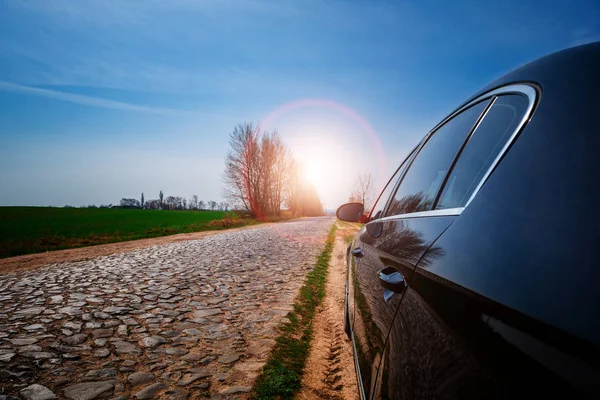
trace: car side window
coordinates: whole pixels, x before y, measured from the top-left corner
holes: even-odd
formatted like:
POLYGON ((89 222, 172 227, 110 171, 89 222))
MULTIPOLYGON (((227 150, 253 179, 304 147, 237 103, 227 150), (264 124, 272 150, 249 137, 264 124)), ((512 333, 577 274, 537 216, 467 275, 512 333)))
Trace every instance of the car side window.
POLYGON ((465 206, 492 164, 515 131, 527 110, 530 101, 526 96, 517 94, 499 96, 494 102, 467 142, 448 178, 435 209, 443 209, 461 207, 465 206))
POLYGON ((386 186, 380 195, 372 209, 369 220, 373 220, 378 219, 384 216, 385 207, 396 185, 399 178, 403 175, 413 156, 419 146, 415 147, 411 152, 396 171, 393 176, 388 182, 386 186))
POLYGON ((444 124, 433 133, 415 157, 388 208, 387 215, 396 215, 431 210, 436 197, 446 175, 456 155, 480 116, 490 101, 484 100, 463 111, 444 124))

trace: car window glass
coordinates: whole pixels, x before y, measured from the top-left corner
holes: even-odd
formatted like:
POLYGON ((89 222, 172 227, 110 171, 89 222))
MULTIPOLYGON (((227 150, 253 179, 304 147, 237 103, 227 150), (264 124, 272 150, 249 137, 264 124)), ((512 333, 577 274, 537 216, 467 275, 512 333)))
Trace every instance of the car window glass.
POLYGON ((440 127, 428 140, 416 156, 401 183, 389 207, 387 215, 395 215, 430 210, 446 174, 455 156, 467 137, 473 126, 490 100, 485 100, 465 110, 440 127))
POLYGON ((529 101, 526 96, 514 94, 498 97, 470 138, 463 150, 446 183, 436 209, 464 207, 491 165, 516 129, 527 109, 529 101))
POLYGON ((403 174, 409 164, 411 159, 415 152, 415 150, 413 150, 397 170, 393 176, 389 181, 379 197, 371 212, 371 216, 369 220, 373 220, 381 218, 384 214, 384 210, 388 200, 392 193, 395 187, 398 180, 403 174))

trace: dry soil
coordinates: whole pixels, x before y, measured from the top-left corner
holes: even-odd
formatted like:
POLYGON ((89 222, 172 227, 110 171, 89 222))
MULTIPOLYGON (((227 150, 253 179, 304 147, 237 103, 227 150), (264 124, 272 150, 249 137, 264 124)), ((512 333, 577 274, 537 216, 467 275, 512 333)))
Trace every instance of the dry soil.
POLYGON ((306 400, 311 399, 342 399, 349 400, 358 399, 356 377, 351 343, 344 332, 344 326, 343 322, 346 269, 345 257, 347 245, 344 241, 344 237, 352 233, 356 233, 359 229, 354 225, 340 223, 329 268, 326 286, 326 296, 314 320, 314 336, 302 383, 303 388, 299 394, 298 399, 306 400))

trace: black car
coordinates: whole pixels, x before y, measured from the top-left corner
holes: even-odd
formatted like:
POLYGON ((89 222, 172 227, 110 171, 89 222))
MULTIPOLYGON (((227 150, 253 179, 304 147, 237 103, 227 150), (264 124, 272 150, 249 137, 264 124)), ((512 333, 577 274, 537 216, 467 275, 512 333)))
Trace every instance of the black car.
POLYGON ((593 254, 600 241, 600 42, 561 51, 520 67, 487 86, 444 119, 414 148, 392 177, 366 219, 361 203, 342 205, 336 213, 341 220, 366 222, 348 250, 348 264, 345 324, 353 344, 360 395, 366 399, 479 398, 600 398, 600 258, 593 254))

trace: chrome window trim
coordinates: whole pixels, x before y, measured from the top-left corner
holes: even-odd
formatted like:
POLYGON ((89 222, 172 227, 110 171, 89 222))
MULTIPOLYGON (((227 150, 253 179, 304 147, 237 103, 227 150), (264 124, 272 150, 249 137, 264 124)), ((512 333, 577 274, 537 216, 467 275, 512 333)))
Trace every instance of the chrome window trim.
MULTIPOLYGON (((511 84, 503 86, 485 93, 468 102, 443 120, 432 129, 417 145, 418 151, 414 156, 404 175, 409 171, 415 158, 419 156, 420 149, 438 129, 457 115, 472 106, 484 100, 503 95, 514 94, 518 94, 525 95, 529 100, 528 106, 521 120, 474 190, 464 207, 453 208, 449 209, 436 209, 411 213, 387 216, 376 221, 389 221, 399 219, 431 217, 444 216, 458 216, 470 204, 512 144, 525 125, 530 119, 539 98, 539 89, 530 84, 521 83, 523 84, 511 84)), ((467 146, 468 142, 475 133, 480 124, 485 118, 493 103, 493 101, 486 109, 477 123, 466 138, 463 147, 467 146)), ((402 183, 403 176, 394 189, 393 197, 402 183)), ((440 188, 435 200, 440 196, 443 191, 445 183, 440 188)), ((453 168, 448 168, 447 177, 452 173, 453 168)))
POLYGON ((434 210, 423 211, 396 215, 388 216, 374 221, 382 222, 391 221, 398 219, 405 219, 418 218, 429 217, 452 216, 457 216, 461 214, 465 207, 460 207, 458 208, 454 208, 434 210))
POLYGON ((514 84, 499 88, 487 94, 494 95, 504 95, 513 93, 522 94, 528 97, 529 103, 527 108, 521 120, 501 150, 484 175, 480 181, 469 199, 464 206, 466 208, 471 202, 504 156, 515 140, 518 135, 522 130, 524 126, 530 119, 538 100, 538 91, 532 86, 524 84, 514 84))

